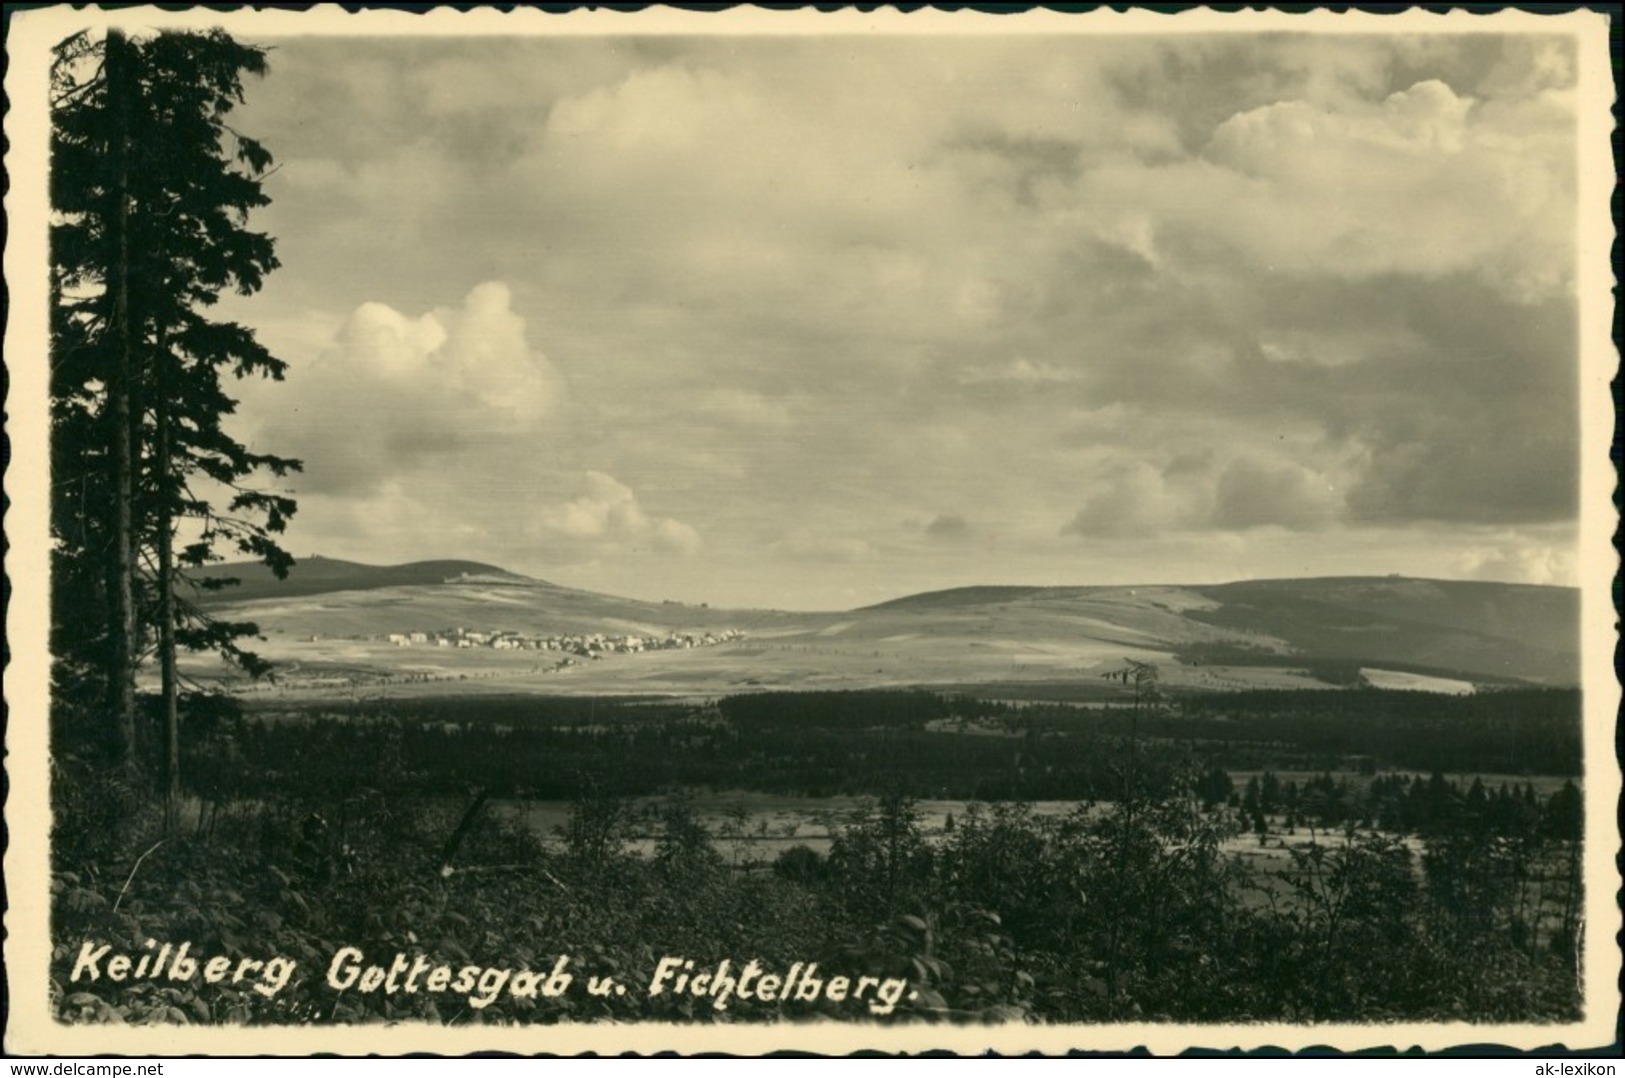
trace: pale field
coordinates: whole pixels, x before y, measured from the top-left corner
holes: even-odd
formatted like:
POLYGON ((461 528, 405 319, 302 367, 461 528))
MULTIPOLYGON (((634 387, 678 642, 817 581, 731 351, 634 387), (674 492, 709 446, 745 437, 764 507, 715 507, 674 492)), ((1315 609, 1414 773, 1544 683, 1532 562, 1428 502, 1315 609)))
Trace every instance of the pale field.
MULTIPOLYGON (((834 690, 990 681, 1086 680, 1108 689, 1100 675, 1129 656, 1145 661, 1167 661, 1167 654, 1087 641, 996 646, 904 637, 843 645, 810 633, 755 635, 743 641, 701 648, 611 654, 560 667, 561 653, 545 651, 403 647, 376 640, 312 640, 271 636, 258 652, 277 664, 276 679, 252 686, 240 680, 227 682, 246 695, 294 700, 358 691, 368 696, 480 693, 571 695, 718 695, 756 690, 834 690)), ((225 674, 218 664, 205 660, 187 663, 187 674, 202 679, 225 674)))
MULTIPOLYGON (((1571 596, 1560 590, 1390 578, 1266 581, 1214 586, 974 587, 916 595, 877 606, 845 611, 799 612, 721 608, 621 598, 535 581, 457 579, 271 597, 263 580, 247 599, 210 606, 212 615, 260 624, 265 640, 249 645, 282 668, 277 691, 321 698, 390 693, 409 683, 417 694, 456 692, 704 696, 753 691, 1013 685, 1029 696, 1040 683, 1049 697, 1106 698, 1115 687, 1101 676, 1129 660, 1158 664, 1166 688, 1189 691, 1327 688, 1306 672, 1317 661, 1358 662, 1379 685, 1459 693, 1471 682, 1522 677, 1549 684, 1572 683, 1571 596), (394 647, 387 634, 460 628, 537 636, 699 633, 731 629, 748 634, 741 647, 618 655, 556 671, 557 653, 394 647), (1174 655, 1205 654, 1203 665, 1183 665, 1174 655), (1245 661, 1228 666, 1224 659, 1239 652, 1245 661)), ((237 685, 212 659, 187 661, 187 674, 206 682, 237 685)))
POLYGON ((417 584, 228 602, 210 612, 259 623, 265 639, 249 645, 279 667, 276 686, 247 686, 209 657, 187 659, 188 676, 253 693, 308 698, 391 695, 407 684, 415 695, 494 692, 507 694, 711 696, 762 690, 829 690, 902 687, 1051 686, 1056 693, 1102 698, 1122 689, 1102 677, 1130 660, 1157 664, 1164 687, 1179 691, 1328 688, 1308 673, 1312 655, 1368 654, 1366 674, 1382 687, 1456 693, 1471 690, 1470 679, 1402 673, 1396 667, 1551 673, 1539 641, 1505 635, 1517 626, 1558 624, 1520 592, 1482 596, 1463 583, 1336 580, 1248 586, 1233 610, 1194 587, 976 588, 920 595, 875 607, 835 612, 735 610, 617 598, 537 582, 417 584), (389 633, 434 632, 458 627, 539 636, 744 632, 746 640, 724 647, 614 654, 560 668, 558 652, 394 646, 389 633), (1213 662, 1186 666, 1173 657, 1195 650, 1211 655, 1213 662), (1225 665, 1223 657, 1238 649, 1250 656, 1244 664, 1225 665), (1231 613, 1225 625, 1211 620, 1221 608, 1231 613))
POLYGON ((586 694, 716 695, 764 689, 829 690, 986 682, 1077 681, 1110 691, 1101 675, 1131 659, 1167 666, 1169 683, 1211 687, 1241 677, 1249 684, 1318 685, 1295 675, 1260 668, 1243 675, 1217 667, 1187 673, 1172 664, 1171 649, 1192 642, 1256 642, 1261 638, 1204 625, 1181 613, 1213 604, 1179 588, 1071 590, 1054 596, 973 606, 877 608, 839 613, 793 613, 648 603, 550 588, 413 586, 252 601, 225 608, 231 615, 260 623, 265 638, 252 647, 278 667, 276 685, 247 686, 208 657, 188 659, 187 674, 260 695, 320 698, 346 694, 387 695, 408 684, 414 695, 471 692, 586 694), (460 627, 544 635, 596 632, 662 636, 669 632, 742 631, 747 639, 716 647, 612 654, 560 668, 558 652, 397 646, 384 639, 387 634, 460 627))
MULTIPOLYGON (((1167 688, 1201 690, 1248 688, 1327 688, 1298 669, 1257 666, 1180 666, 1148 631, 1109 626, 1094 619, 1067 618, 1064 626, 1025 616, 1020 627, 933 618, 924 626, 908 614, 871 615, 861 623, 828 615, 762 615, 730 619, 719 611, 708 622, 682 631, 735 628, 748 633, 745 639, 710 647, 607 654, 561 666, 562 652, 395 645, 384 639, 325 635, 271 627, 253 649, 276 665, 275 678, 252 685, 209 657, 187 657, 183 666, 189 677, 230 687, 251 699, 291 703, 332 698, 488 694, 713 696, 764 690, 809 691, 1009 683, 1074 684, 1087 695, 1106 696, 1127 691, 1103 675, 1131 660, 1158 664, 1167 688)), ((619 632, 656 634, 667 630, 631 620, 615 625, 619 632)), ((419 627, 402 619, 403 632, 419 627)), ((545 631, 519 624, 519 631, 545 631)), ((421 619, 431 628, 442 623, 421 619)))
POLYGON ((1475 686, 1468 681, 1376 668, 1362 668, 1360 672, 1371 685, 1380 689, 1433 692, 1454 695, 1465 695, 1475 692, 1475 686))
MULTIPOLYGON (((738 864, 769 863, 798 844, 827 855, 833 838, 864 804, 875 805, 875 799, 845 796, 813 798, 743 792, 696 793, 687 799, 699 823, 707 830, 718 853, 738 864)), ((1315 844, 1335 850, 1348 842, 1346 829, 1299 826, 1288 830, 1282 816, 1269 819, 1269 832, 1261 845, 1257 834, 1241 829, 1240 819, 1230 819, 1237 832, 1222 841, 1221 852, 1237 858, 1253 872, 1274 871, 1291 867, 1291 851, 1315 844)), ((572 811, 569 801, 492 801, 494 815, 524 825, 552 848, 562 849, 562 832, 572 811)), ((950 814, 961 828, 976 806, 985 816, 992 813, 992 804, 950 799, 929 799, 914 802, 916 823, 927 841, 940 842, 949 834, 945 825, 950 814)), ((647 857, 654 852, 659 831, 658 812, 664 798, 639 798, 628 803, 635 822, 627 850, 647 857)), ((1110 809, 1109 802, 1040 801, 1029 803, 1033 818, 1055 820, 1080 811, 1093 816, 1110 809)), ((1529 779, 1543 798, 1561 786, 1564 779, 1547 776, 1529 779)), ((1403 840, 1412 853, 1420 855, 1422 843, 1413 836, 1403 840)), ((1301 780, 1310 773, 1282 773, 1282 777, 1301 780)), ((1485 785, 1498 785, 1502 776, 1485 776, 1485 785)))

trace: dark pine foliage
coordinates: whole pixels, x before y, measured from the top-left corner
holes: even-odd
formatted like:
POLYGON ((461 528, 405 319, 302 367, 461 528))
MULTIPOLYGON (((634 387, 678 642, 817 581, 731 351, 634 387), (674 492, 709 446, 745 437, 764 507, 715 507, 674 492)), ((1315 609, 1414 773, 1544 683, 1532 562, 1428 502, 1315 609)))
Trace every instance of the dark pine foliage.
MULTIPOLYGON (((51 145, 52 642, 58 734, 72 741, 103 738, 119 720, 139 731, 137 719, 96 714, 109 699, 119 711, 117 684, 133 684, 135 669, 156 649, 212 650, 256 673, 265 665, 238 642, 256 632, 254 625, 212 619, 194 605, 196 589, 224 586, 201 569, 229 554, 252 556, 283 575, 293 562, 275 541, 296 508, 290 496, 256 487, 256 481, 297 471, 299 461, 247 449, 226 427, 235 408, 228 382, 245 377, 281 378, 285 367, 243 325, 207 317, 223 293, 253 294, 277 264, 271 238, 246 226, 249 213, 269 202, 261 185, 273 162, 264 146, 232 129, 225 118, 243 96, 243 79, 266 71, 265 50, 238 44, 221 31, 169 33, 134 39, 115 31, 97 39, 84 32, 62 42, 55 51, 51 145)), ((115 745, 127 763, 150 746, 115 745)))

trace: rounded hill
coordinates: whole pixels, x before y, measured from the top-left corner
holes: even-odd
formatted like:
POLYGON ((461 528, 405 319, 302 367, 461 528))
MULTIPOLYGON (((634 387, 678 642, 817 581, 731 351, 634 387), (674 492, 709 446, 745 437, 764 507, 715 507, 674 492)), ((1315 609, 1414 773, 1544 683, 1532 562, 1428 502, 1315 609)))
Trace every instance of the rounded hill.
POLYGON ((452 559, 426 560, 391 566, 376 566, 313 555, 296 563, 285 579, 279 579, 268 569, 257 563, 228 564, 192 574, 196 579, 233 579, 238 582, 214 592, 220 601, 232 603, 270 598, 289 598, 334 592, 366 590, 393 587, 471 583, 545 586, 545 582, 481 562, 452 559))

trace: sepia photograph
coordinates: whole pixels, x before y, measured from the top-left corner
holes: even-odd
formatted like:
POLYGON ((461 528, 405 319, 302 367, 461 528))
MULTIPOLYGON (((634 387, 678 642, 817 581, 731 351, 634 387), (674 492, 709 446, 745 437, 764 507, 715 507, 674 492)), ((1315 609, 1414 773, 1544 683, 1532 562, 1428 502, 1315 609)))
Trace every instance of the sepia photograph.
POLYGON ((1609 22, 1602 14, 809 11, 354 11, 40 10, 8 23, 8 547, 8 1054, 1027 1052, 1604 1046, 1620 1018, 1614 575, 1609 22))

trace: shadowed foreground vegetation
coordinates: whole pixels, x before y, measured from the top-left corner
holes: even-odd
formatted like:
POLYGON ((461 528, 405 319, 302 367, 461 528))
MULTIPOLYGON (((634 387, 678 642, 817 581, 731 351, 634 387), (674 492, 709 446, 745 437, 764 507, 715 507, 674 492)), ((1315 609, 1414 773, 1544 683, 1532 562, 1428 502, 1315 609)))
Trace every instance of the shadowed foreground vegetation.
MULTIPOLYGON (((59 754, 55 788, 53 972, 58 1014, 67 1020, 205 1022, 546 1022, 589 1019, 766 1020, 820 1016, 862 1021, 1561 1021, 1578 1016, 1580 792, 1572 782, 1543 798, 1530 785, 1497 787, 1387 773, 1290 782, 1267 773, 1237 787, 1213 745, 1170 737, 1150 712, 1132 738, 1113 733, 1115 718, 1091 733, 1070 816, 1040 815, 1020 799, 971 809, 938 835, 923 832, 910 796, 960 781, 899 756, 915 739, 892 740, 886 787, 837 828, 827 854, 796 846, 765 867, 731 864, 697 817, 679 782, 665 787, 654 823, 631 812, 651 751, 677 759, 680 738, 742 752, 751 724, 793 721, 808 736, 868 746, 850 702, 782 701, 777 711, 757 699, 660 712, 629 703, 537 716, 530 728, 581 741, 523 789, 475 764, 515 752, 516 715, 450 729, 444 715, 201 721, 190 733, 191 812, 166 831, 160 809, 69 753, 59 754), (822 976, 906 981, 908 992, 882 1017, 853 1000, 713 998, 648 988, 665 956, 777 971, 816 962, 822 976), (453 991, 339 991, 324 981, 331 960, 346 946, 385 966, 396 953, 458 968, 551 970, 566 955, 579 983, 554 997, 453 991), (84 941, 133 949, 187 940, 194 955, 292 959, 298 970, 274 995, 232 982, 71 980, 84 941), (522 795, 568 781, 575 808, 552 843, 484 807, 492 790, 522 795), (1238 834, 1242 844, 1275 842, 1275 859, 1249 865, 1236 855, 1238 834), (586 977, 614 977, 626 994, 591 995, 586 977), (1271 836, 1287 828, 1314 841, 1282 848, 1271 836), (653 832, 652 851, 632 854, 630 839, 653 832)), ((1043 753, 1066 740, 999 728, 1000 708, 983 707, 981 733, 934 732, 969 703, 908 694, 889 701, 898 728, 1006 763, 1014 745, 1043 753)), ((775 775, 774 758, 750 757, 754 774, 775 775)), ((1020 766, 1042 774, 1041 755, 1020 766)))

